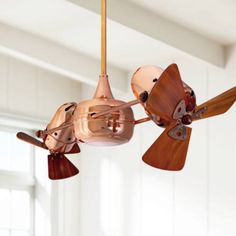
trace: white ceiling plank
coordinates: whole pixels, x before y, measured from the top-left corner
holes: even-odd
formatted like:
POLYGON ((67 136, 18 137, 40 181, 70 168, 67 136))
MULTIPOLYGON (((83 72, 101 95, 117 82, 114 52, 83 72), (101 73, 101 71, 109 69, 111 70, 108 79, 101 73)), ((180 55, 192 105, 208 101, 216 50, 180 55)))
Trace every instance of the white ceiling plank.
POLYGON ((176 1, 172 0, 130 0, 125 0, 136 4, 161 16, 196 32, 225 45, 231 45, 236 43, 236 31, 231 29, 236 29, 236 1, 232 0, 197 0, 199 1, 180 0, 176 1))
MULTIPOLYGON (((213 40, 209 39, 202 35, 192 31, 182 26, 172 22, 160 16, 129 1, 108 0, 108 18, 127 27, 137 31, 145 35, 162 42, 173 47, 210 63, 216 65, 220 67, 224 67, 225 63, 225 49, 223 45, 213 40)), ((68 0, 79 6, 96 13, 100 14, 100 1, 68 0)))
MULTIPOLYGON (((22 31, 11 26, 0 23, 0 53, 6 54, 29 63, 54 72, 67 77, 92 86, 96 86, 100 71, 100 62, 99 60, 86 55, 67 48, 54 42, 48 40, 23 31, 22 31)), ((112 76, 111 85, 115 92, 127 92, 127 79, 128 73, 124 70, 108 64, 109 75, 112 76)))

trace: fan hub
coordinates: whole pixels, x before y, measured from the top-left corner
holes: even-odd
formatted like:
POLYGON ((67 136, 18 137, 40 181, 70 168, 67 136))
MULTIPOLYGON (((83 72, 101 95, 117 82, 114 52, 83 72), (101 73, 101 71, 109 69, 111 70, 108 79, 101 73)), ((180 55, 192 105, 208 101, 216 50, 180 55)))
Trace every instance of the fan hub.
POLYGON ((181 120, 184 125, 190 125, 192 122, 192 117, 188 114, 186 115, 184 115, 181 120))

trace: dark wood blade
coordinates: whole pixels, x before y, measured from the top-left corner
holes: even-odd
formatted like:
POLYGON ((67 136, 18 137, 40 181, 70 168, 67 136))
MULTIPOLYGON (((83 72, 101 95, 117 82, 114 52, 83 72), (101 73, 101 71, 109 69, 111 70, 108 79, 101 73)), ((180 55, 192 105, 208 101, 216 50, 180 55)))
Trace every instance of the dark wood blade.
POLYGON ((55 180, 63 179, 71 177, 79 173, 79 170, 63 155, 65 154, 52 154, 48 156, 48 175, 50 179, 55 180))
POLYGON ((142 158, 145 163, 153 167, 165 170, 176 171, 177 171, 181 170, 184 166, 186 158, 188 148, 191 135, 191 131, 192 129, 188 127, 186 127, 186 139, 184 140, 183 141, 171 138, 168 134, 170 130, 172 130, 176 125, 177 124, 173 124, 168 127, 165 130, 161 135, 152 145, 143 156, 142 158))
POLYGON ((233 87, 233 88, 225 92, 206 102, 196 107, 196 108, 193 115, 193 120, 197 120, 206 118, 222 114, 229 110, 229 109, 234 103, 236 99, 236 87, 233 87))
POLYGON ((79 146, 76 142, 70 151, 65 153, 66 154, 74 154, 82 152, 81 151, 79 146))
POLYGON ((156 83, 151 92, 146 103, 146 110, 151 114, 157 115, 165 119, 170 121, 174 119, 172 117, 176 107, 179 103, 180 101, 184 99, 185 95, 183 85, 178 68, 176 64, 171 64, 162 74, 159 79, 156 83))
POLYGON ((31 136, 27 134, 22 132, 18 132, 16 136, 18 137, 16 138, 20 138, 19 139, 31 144, 41 148, 47 149, 46 145, 42 142, 31 136))

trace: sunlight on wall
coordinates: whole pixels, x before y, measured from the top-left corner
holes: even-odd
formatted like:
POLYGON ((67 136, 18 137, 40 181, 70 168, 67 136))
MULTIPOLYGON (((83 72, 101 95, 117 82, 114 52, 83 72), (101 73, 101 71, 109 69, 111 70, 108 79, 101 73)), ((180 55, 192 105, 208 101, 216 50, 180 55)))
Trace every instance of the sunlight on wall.
POLYGON ((124 213, 124 197, 123 188, 124 182, 122 172, 118 165, 116 163, 112 163, 109 157, 103 157, 101 164, 101 172, 100 187, 101 191, 100 197, 101 205, 100 203, 101 209, 100 213, 101 225, 102 229, 106 236, 114 236, 123 235, 122 231, 124 227, 123 225, 124 213))
POLYGON ((47 155, 48 155, 47 151, 36 147, 35 152, 35 165, 36 185, 36 189, 35 210, 35 232, 36 236, 50 236, 51 234, 51 227, 50 223, 51 211, 50 212, 51 204, 50 200, 51 194, 51 182, 47 177, 47 155))
POLYGON ((36 220, 35 229, 35 236, 49 236, 51 235, 50 222, 49 216, 45 214, 45 212, 42 207, 42 206, 38 200, 36 200, 35 207, 35 216, 36 220))

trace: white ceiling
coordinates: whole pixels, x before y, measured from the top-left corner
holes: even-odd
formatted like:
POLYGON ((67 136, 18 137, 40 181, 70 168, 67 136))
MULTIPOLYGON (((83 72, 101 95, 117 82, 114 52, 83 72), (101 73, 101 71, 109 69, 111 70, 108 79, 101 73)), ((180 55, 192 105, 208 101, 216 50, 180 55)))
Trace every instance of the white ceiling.
MULTIPOLYGON (((0 1, 0 22, 10 25, 53 41, 72 49, 86 54, 92 57, 100 58, 100 16, 67 1, 59 0, 10 0, 6 1, 0 1)), ((145 64, 162 64, 166 59, 174 56, 178 58, 178 51, 174 53, 172 49, 162 45, 155 40, 140 33, 110 20, 108 22, 108 62, 127 71, 133 71, 139 66, 145 64)))
POLYGON ((220 42, 224 44, 236 44, 236 0, 122 0, 125 1, 129 1, 137 4, 149 10, 170 20, 180 24, 192 30, 202 34, 216 41, 220 42))
MULTIPOLYGON (((100 16, 93 12, 64 0, 0 0, 0 23, 4 23, 47 39, 60 44, 64 46, 96 58, 100 58, 100 16)), ((161 1, 157 0, 122 0, 125 1, 132 1, 155 12, 194 29, 219 41, 226 43, 236 42, 236 25, 235 14, 233 14, 236 4, 233 0, 224 0, 224 2, 219 0, 214 0, 214 11, 210 5, 213 0, 201 0, 197 1, 179 0, 178 1, 170 0, 161 1), (221 16, 218 7, 223 10, 221 16), (204 1, 208 5, 203 5, 204 1), (206 6, 206 8, 200 6, 202 5, 206 6)), ((182 56, 183 52, 156 40, 142 33, 110 20, 108 22, 108 62, 126 71, 134 71, 138 66, 146 64, 156 64, 161 65, 171 58, 176 59, 182 56)))

